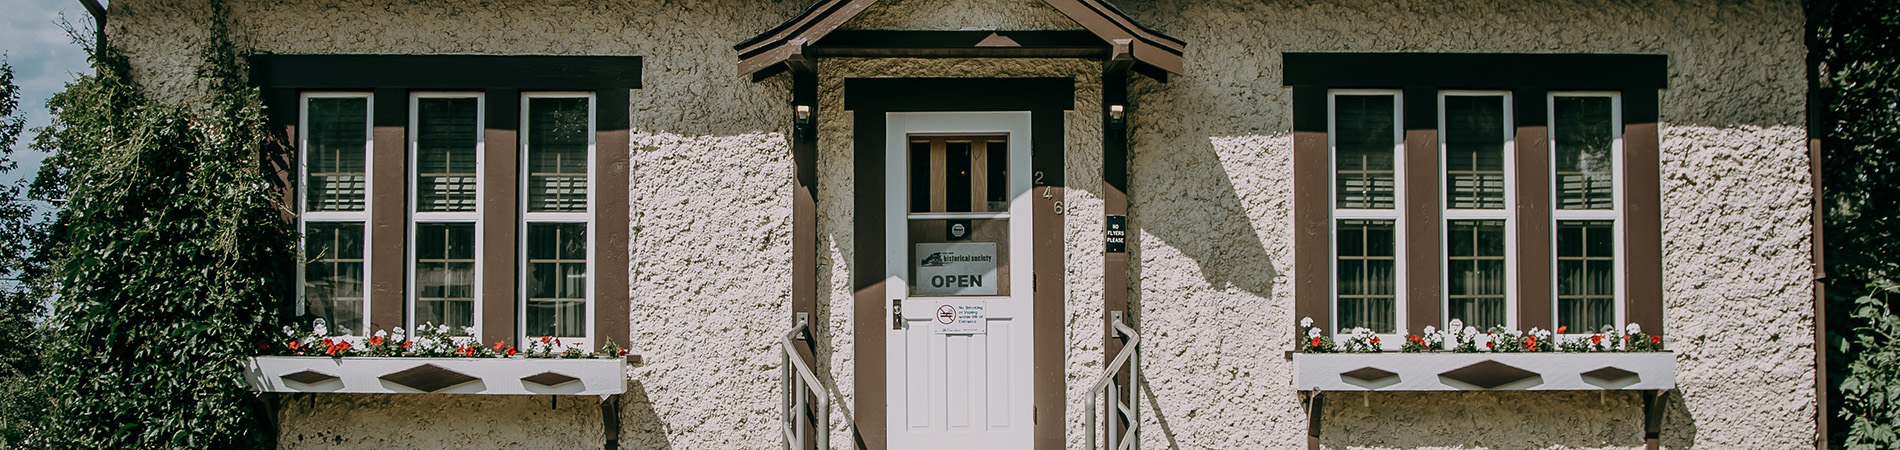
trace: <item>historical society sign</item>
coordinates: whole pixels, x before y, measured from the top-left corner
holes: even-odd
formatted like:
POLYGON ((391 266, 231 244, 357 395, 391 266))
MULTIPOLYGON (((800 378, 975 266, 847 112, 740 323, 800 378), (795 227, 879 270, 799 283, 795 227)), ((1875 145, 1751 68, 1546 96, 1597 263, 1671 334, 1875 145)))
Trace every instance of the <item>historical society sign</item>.
POLYGON ((998 294, 997 281, 997 244, 992 242, 971 243, 916 243, 916 251, 913 257, 914 272, 917 277, 915 295, 926 296, 965 295, 994 295, 998 294))

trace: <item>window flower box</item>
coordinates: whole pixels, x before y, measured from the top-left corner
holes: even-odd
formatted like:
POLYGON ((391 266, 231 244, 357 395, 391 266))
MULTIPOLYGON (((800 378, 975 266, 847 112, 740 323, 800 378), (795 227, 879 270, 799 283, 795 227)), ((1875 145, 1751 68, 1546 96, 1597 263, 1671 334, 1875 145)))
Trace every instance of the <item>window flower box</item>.
POLYGON ((1675 388, 1676 356, 1673 352, 1531 353, 1296 353, 1292 355, 1296 368, 1294 387, 1301 391, 1473 391, 1496 390, 1667 390, 1675 388))
POLYGON ((246 377, 255 390, 262 393, 354 393, 403 394, 427 393, 446 394, 532 395, 616 395, 625 392, 627 359, 440 358, 426 357, 351 357, 337 358, 317 356, 260 356, 249 359, 246 377))

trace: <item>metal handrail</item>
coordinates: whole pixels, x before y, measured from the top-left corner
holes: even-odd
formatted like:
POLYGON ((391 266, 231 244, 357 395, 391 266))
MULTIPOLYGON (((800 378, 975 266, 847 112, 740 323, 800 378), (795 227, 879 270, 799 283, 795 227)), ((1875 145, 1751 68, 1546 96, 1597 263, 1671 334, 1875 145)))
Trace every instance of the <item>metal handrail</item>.
POLYGON ((1141 424, 1139 416, 1139 397, 1133 389, 1129 389, 1126 405, 1119 398, 1124 387, 1115 382, 1115 376, 1125 364, 1129 372, 1129 386, 1140 386, 1139 350, 1140 340, 1139 334, 1122 322, 1122 318, 1118 312, 1111 323, 1117 337, 1126 337, 1123 348, 1103 371, 1102 375, 1091 388, 1085 403, 1085 421, 1086 449, 1092 450, 1096 449, 1097 422, 1096 417, 1096 400, 1105 395, 1110 406, 1108 427, 1105 434, 1109 450, 1130 450, 1139 448, 1138 432, 1141 424), (1119 434, 1115 428, 1125 420, 1127 428, 1119 434), (1104 389, 1111 384, 1115 384, 1115 389, 1104 389))
POLYGON ((786 334, 780 346, 782 383, 781 423, 785 450, 804 450, 809 443, 815 444, 817 450, 829 450, 830 410, 829 398, 816 374, 798 353, 794 341, 810 332, 807 320, 801 318, 792 330, 786 334), (807 435, 806 431, 811 428, 813 415, 817 417, 817 422, 823 425, 814 436, 807 435), (810 400, 816 398, 814 406, 810 400))

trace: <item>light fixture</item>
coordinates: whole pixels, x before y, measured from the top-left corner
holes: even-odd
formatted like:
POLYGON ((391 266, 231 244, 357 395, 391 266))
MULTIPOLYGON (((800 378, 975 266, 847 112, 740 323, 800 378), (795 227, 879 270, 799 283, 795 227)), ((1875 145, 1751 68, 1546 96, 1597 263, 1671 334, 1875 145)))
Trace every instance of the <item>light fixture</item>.
POLYGON ((1117 104, 1115 105, 1110 105, 1108 117, 1111 122, 1119 124, 1125 120, 1125 106, 1117 104))
POLYGON ((810 125, 812 118, 812 113, 811 106, 807 105, 795 105, 795 122, 799 125, 810 125))

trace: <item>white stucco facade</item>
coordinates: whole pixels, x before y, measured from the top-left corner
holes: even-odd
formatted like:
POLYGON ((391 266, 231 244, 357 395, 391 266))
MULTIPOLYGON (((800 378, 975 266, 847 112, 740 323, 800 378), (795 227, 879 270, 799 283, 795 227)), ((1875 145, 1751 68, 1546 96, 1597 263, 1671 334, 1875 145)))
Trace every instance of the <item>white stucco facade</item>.
MULTIPOLYGON (((1801 6, 1793 1, 1567 1, 1551 2, 1337 0, 1329 2, 1133 0, 1116 5, 1148 26, 1188 42, 1185 72, 1164 82, 1133 76, 1129 105, 1129 301, 1145 337, 1145 448, 1298 448, 1305 445, 1307 417, 1291 384, 1294 364, 1283 357, 1293 329, 1293 151, 1291 90, 1282 84, 1282 52, 1641 53, 1669 57, 1669 87, 1660 94, 1664 334, 1680 365, 1661 438, 1664 448, 1803 448, 1815 440, 1811 198, 1805 120, 1801 6)), ((161 99, 188 103, 199 93, 193 79, 208 20, 226 20, 239 47, 281 54, 478 54, 635 55, 643 57, 642 88, 632 91, 629 107, 631 136, 630 154, 630 248, 631 259, 630 336, 618 337, 646 359, 632 368, 619 447, 633 449, 777 449, 779 359, 772 346, 790 325, 793 174, 789 75, 756 82, 735 73, 733 45, 799 14, 806 1, 707 0, 566 2, 228 1, 229 16, 215 18, 201 2, 126 0, 112 3, 108 35, 131 58, 137 79, 161 99)), ((1101 62, 1077 59, 829 59, 819 60, 817 189, 819 371, 836 396, 832 448, 853 448, 855 320, 853 309, 854 231, 852 117, 844 108, 844 79, 861 77, 1069 77, 1075 80, 1074 109, 1064 113, 1066 203, 1078 214, 1065 215, 1065 379, 1068 447, 1082 447, 1082 392, 1102 366, 1101 62)), ((1321 442, 1327 448, 1642 448, 1642 399, 1634 392, 1355 393, 1328 397, 1321 442)), ((424 395, 300 394, 283 403, 281 448, 602 448, 599 412, 592 399, 424 395)), ((842 28, 864 30, 1075 30, 1081 27, 1037 0, 885 0, 842 28)))

